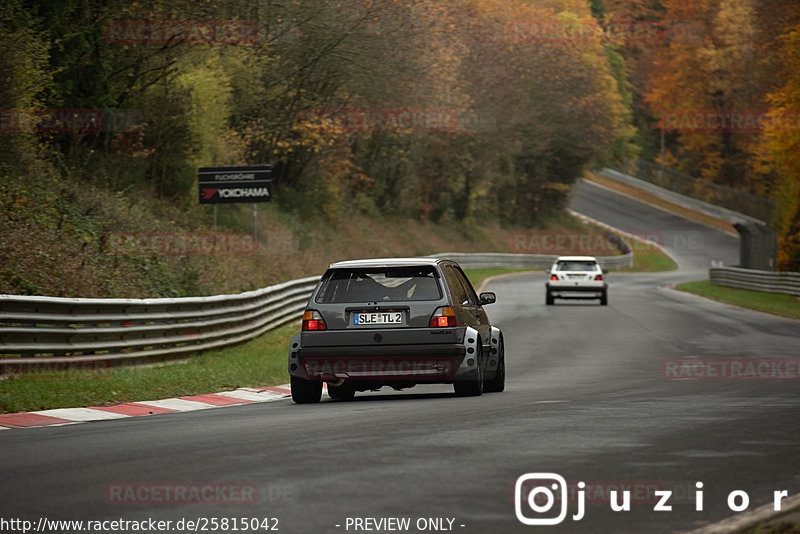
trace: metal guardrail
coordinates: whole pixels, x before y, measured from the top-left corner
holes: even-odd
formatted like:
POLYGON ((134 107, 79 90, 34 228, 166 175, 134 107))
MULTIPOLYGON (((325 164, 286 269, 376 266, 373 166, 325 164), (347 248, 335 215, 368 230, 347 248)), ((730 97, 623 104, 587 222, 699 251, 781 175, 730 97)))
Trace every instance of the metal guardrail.
POLYGON ((628 172, 641 179, 683 195, 687 196, 732 210, 766 222, 771 221, 775 206, 774 202, 769 199, 743 191, 697 178, 666 167, 661 170, 660 165, 639 159, 626 161, 621 165, 623 172, 628 172))
POLYGON ((736 288, 754 290, 766 292, 787 294, 800 297, 800 273, 764 271, 731 267, 711 267, 709 274, 711 284, 736 288))
MULTIPOLYGON (((455 260, 465 269, 500 268, 521 269, 546 269, 551 267, 558 255, 521 254, 501 253, 443 253, 430 256, 455 260)), ((633 251, 617 256, 597 256, 598 263, 606 270, 615 270, 632 267, 633 263, 633 251)))
POLYGON ((637 177, 611 168, 605 168, 596 172, 601 176, 646 192, 669 202, 697 212, 733 223, 742 222, 760 222, 759 220, 741 213, 707 202, 683 195, 637 177))
MULTIPOLYGON (((485 269, 498 268, 521 269, 545 269, 550 268, 559 255, 547 254, 493 253, 441 253, 430 256, 455 260, 464 269, 485 269)), ((609 231, 605 234, 608 242, 615 245, 623 254, 616 256, 595 256, 603 270, 618 270, 633 267, 634 261, 633 252, 627 242, 610 231, 613 230, 627 238, 635 240, 640 238, 620 231, 587 216, 568 208, 569 213, 578 218, 596 225, 605 227, 609 231)))
POLYGON ((299 318, 319 278, 310 277, 235 295, 168 299, 87 299, 32 296, 0 295, 0 373, 43 368, 62 368, 76 365, 91 366, 107 366, 123 362, 145 362, 185 355, 192 352, 217 348, 247 340, 299 318))

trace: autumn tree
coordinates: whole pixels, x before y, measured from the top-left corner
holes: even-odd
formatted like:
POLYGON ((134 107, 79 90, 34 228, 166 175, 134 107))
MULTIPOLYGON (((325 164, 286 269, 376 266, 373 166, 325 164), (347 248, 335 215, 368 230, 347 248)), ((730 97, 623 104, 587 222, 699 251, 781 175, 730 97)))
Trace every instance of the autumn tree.
POLYGON ((761 184, 776 202, 774 225, 779 240, 778 261, 778 268, 782 270, 800 271, 800 129, 797 122, 798 112, 800 108, 800 28, 795 27, 780 38, 784 84, 768 96, 771 120, 758 148, 760 159, 756 169, 761 184))
MULTIPOLYGON (((658 50, 644 99, 656 117, 662 119, 672 112, 692 114, 760 113, 768 108, 766 95, 774 89, 779 79, 781 58, 775 49, 775 39, 781 28, 796 20, 796 3, 777 0, 764 3, 751 0, 663 0, 665 37, 664 46, 658 50)), ((725 127, 716 129, 693 131, 686 129, 668 133, 668 144, 681 170, 708 180, 750 191, 759 189, 750 172, 753 161, 753 154, 760 132, 736 127, 725 127)))
POLYGON ((544 3, 535 5, 500 1, 472 2, 475 23, 469 34, 471 49, 466 62, 466 71, 478 116, 490 118, 491 129, 483 133, 482 141, 496 154, 496 159, 487 162, 491 167, 492 191, 502 209, 501 218, 529 224, 552 215, 564 206, 570 186, 588 164, 600 158, 616 138, 628 136, 623 100, 602 40, 586 36, 585 30, 597 26, 587 3, 575 2, 566 10, 561 2, 544 3))

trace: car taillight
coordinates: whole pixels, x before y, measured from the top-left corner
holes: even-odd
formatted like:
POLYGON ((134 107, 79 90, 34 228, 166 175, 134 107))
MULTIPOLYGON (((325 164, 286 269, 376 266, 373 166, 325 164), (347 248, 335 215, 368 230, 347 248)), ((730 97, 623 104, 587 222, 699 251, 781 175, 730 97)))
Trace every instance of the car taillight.
POLYGON ((603 279, 602 275, 599 274, 595 276, 594 280, 597 281, 602 281, 603 279))
POLYGON ((429 325, 431 328, 448 327, 453 327, 457 326, 457 323, 455 315, 455 311, 453 307, 448 306, 446 307, 440 307, 435 311, 430 320, 429 325))
POLYGON ((306 310, 303 316, 302 327, 302 331, 319 331, 326 330, 326 324, 320 313, 315 310, 306 310))
POLYGON ((559 280, 558 276, 554 274, 550 277, 551 282, 552 281, 556 281, 559 280))

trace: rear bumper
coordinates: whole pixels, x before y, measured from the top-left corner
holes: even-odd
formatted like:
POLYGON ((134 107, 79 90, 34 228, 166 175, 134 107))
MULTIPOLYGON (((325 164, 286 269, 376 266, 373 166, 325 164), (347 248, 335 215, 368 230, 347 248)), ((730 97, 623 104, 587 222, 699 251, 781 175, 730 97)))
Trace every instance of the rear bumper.
POLYGON ((607 283, 595 285, 579 284, 565 285, 553 284, 547 283, 546 287, 551 296, 561 298, 598 298, 607 292, 607 283))
POLYGON ((463 342, 411 344, 390 344, 315 346, 302 347, 302 333, 293 338, 289 355, 289 375, 306 380, 321 380, 333 382, 343 380, 368 382, 372 384, 426 383, 448 383, 475 372, 477 368, 476 354, 478 335, 459 336, 463 342))
POLYGON ((313 347, 303 348, 298 351, 298 356, 303 359, 333 357, 334 358, 392 357, 424 358, 429 357, 464 357, 467 348, 462 344, 436 344, 434 345, 396 345, 341 347, 313 347))

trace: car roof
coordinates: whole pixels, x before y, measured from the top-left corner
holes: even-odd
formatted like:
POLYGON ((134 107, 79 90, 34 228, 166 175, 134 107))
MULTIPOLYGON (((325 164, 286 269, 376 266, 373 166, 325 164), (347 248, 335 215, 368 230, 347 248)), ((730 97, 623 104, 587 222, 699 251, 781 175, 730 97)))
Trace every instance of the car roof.
POLYGON ((395 267, 432 266, 448 260, 442 258, 428 257, 411 257, 407 258, 378 258, 372 259, 350 260, 335 262, 329 266, 330 269, 349 268, 372 268, 395 267))
POLYGON ((593 261, 597 262, 596 258, 592 256, 559 256, 555 261, 593 261))

